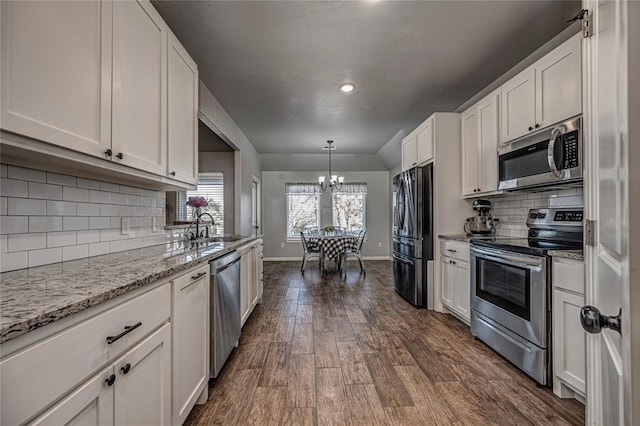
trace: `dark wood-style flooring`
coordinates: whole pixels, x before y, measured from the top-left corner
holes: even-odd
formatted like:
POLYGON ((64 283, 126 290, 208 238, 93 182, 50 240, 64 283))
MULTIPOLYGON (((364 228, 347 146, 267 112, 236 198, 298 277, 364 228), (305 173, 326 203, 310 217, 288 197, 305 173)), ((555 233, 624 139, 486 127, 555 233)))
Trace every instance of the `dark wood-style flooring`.
POLYGON ((366 275, 360 275, 357 263, 352 264, 346 280, 338 274, 322 275, 311 266, 302 277, 298 262, 265 262, 263 303, 257 307, 243 328, 238 349, 230 358, 220 377, 210 383, 209 401, 193 410, 186 423, 190 425, 288 424, 293 425, 389 425, 484 424, 517 425, 540 424, 584 424, 584 407, 576 401, 559 399, 548 389, 537 388, 534 382, 483 344, 472 337, 468 327, 450 315, 414 309, 393 291, 391 276, 391 263, 386 261, 368 261, 366 275))

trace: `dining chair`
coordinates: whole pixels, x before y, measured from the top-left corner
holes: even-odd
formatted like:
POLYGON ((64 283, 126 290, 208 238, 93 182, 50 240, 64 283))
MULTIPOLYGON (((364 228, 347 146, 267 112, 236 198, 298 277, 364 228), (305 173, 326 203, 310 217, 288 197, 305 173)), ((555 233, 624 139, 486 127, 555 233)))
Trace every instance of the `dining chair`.
POLYGON ((319 268, 322 269, 322 256, 320 248, 310 248, 305 233, 302 231, 300 231, 301 238, 303 246, 303 258, 301 268, 301 273, 304 274, 306 263, 309 259, 314 258, 318 258, 319 262, 319 268))
POLYGON ((361 251, 366 233, 366 230, 361 230, 357 237, 356 248, 348 248, 343 252, 342 257, 342 270, 345 272, 345 278, 347 273, 348 257, 354 257, 358 259, 361 270, 361 272, 366 274, 366 270, 365 270, 362 256, 361 251))

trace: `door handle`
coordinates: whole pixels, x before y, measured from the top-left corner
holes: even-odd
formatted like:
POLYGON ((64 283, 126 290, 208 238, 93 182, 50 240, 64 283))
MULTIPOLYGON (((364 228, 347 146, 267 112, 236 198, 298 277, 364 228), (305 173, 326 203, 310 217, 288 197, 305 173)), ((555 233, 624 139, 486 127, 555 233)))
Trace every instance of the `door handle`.
POLYGON ((601 332, 603 328, 608 328, 616 331, 621 335, 621 308, 617 316, 610 316, 602 315, 598 308, 591 306, 585 306, 581 308, 580 317, 581 324, 584 330, 589 333, 596 334, 601 332))

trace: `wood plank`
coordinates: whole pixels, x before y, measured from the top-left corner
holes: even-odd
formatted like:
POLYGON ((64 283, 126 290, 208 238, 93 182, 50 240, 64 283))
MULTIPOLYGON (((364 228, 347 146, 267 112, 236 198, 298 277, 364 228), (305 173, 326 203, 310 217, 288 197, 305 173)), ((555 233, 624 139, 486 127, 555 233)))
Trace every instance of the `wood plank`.
POLYGON ((340 361, 340 365, 342 370, 344 383, 348 385, 357 384, 372 384, 373 382, 367 366, 364 360, 363 355, 360 350, 357 342, 336 342, 340 361))
POLYGON ((404 345, 431 382, 449 382, 458 380, 457 376, 447 367, 447 363, 443 362, 438 353, 431 351, 421 340, 413 340, 411 341, 403 341, 404 345))
POLYGON ((315 370, 315 362, 313 354, 292 354, 290 359, 288 376, 287 397, 286 407, 316 407, 315 370))
POLYGON ((318 425, 339 425, 348 424, 350 420, 350 414, 340 368, 319 368, 316 373, 317 405, 317 411, 318 425))
POLYGON ((286 426, 313 426, 317 424, 316 409, 314 408, 286 408, 284 414, 281 425, 286 426))
POLYGON ((314 332, 314 347, 316 368, 323 368, 340 367, 340 363, 339 356, 333 332, 314 332))
POLYGON ((296 323, 313 323, 313 309, 312 305, 308 304, 302 304, 301 305, 299 301, 296 317, 296 323))
POLYGON ((352 324, 367 323, 367 320, 359 306, 355 304, 348 304, 344 305, 347 316, 349 320, 352 324))
POLYGON ((416 426, 423 426, 428 424, 417 407, 413 406, 409 407, 383 407, 388 420, 391 425, 416 426))
POLYGON ((314 351, 314 339, 313 324, 305 324, 297 323, 295 327, 292 346, 292 354, 312 354, 314 351))
POLYGON ((274 342, 269 345, 269 349, 267 355, 260 377, 258 385, 262 387, 267 386, 275 387, 280 386, 286 386, 288 374, 289 360, 291 353, 291 345, 286 343, 274 342))
POLYGON ((457 418, 443 399, 439 394, 437 390, 418 366, 398 366, 394 367, 404 386, 420 411, 428 423, 443 424, 453 423, 457 418))
POLYGON ((335 337, 336 342, 356 341, 355 333, 353 331, 351 324, 346 316, 339 317, 331 317, 331 327, 335 337))
POLYGON ((376 392, 374 385, 345 385, 346 394, 351 416, 351 421, 353 424, 366 426, 373 425, 384 425, 388 424, 387 418, 376 392))
POLYGON ((366 353, 373 353, 382 351, 383 349, 378 339, 372 331, 370 326, 367 324, 363 324, 357 323, 352 325, 352 327, 356 336, 357 341, 360 348, 361 352, 366 353))
POLYGON ((274 333, 273 340, 275 342, 292 342, 293 336, 295 325, 295 317, 278 317, 274 333))
POLYGON ((252 405, 246 423, 250 425, 279 425, 284 415, 284 409, 286 397, 286 389, 282 387, 258 387, 255 392, 252 405))
POLYGON ((383 353, 364 353, 363 357, 366 363, 372 378, 377 393, 382 405, 386 407, 393 406, 413 406, 414 403, 409 394, 402 383, 388 357, 383 353))
POLYGON ((392 365, 397 366, 413 366, 417 365, 416 360, 411 355, 411 354, 404 345, 404 343, 391 331, 373 328, 373 332, 379 341, 383 351, 386 353, 392 365))

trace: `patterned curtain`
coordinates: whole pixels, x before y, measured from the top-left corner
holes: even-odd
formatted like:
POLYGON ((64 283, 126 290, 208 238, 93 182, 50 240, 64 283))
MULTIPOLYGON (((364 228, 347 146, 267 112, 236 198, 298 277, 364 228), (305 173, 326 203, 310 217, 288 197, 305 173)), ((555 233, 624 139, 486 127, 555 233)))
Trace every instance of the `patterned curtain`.
POLYGON ((355 193, 360 194, 367 194, 367 182, 353 182, 351 183, 343 183, 342 187, 338 190, 335 190, 334 193, 342 194, 346 193, 347 194, 351 194, 355 193))
POLYGON ((285 194, 314 194, 322 192, 318 183, 310 182, 293 182, 291 183, 285 183, 285 194))

